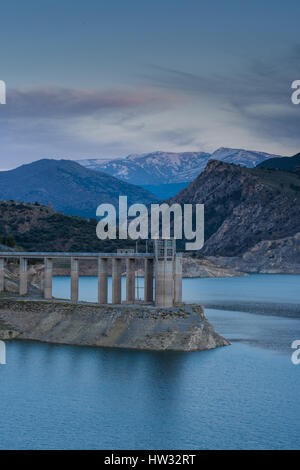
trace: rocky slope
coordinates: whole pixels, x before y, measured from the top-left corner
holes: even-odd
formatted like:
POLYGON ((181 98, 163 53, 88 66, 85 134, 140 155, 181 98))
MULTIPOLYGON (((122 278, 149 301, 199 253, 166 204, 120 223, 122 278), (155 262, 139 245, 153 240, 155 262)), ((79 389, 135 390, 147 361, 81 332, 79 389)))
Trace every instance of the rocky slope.
MULTIPOLYGON (((19 268, 18 264, 11 263, 5 267, 4 272, 4 288, 5 292, 14 294, 19 292, 19 268)), ((41 280, 43 272, 43 265, 38 265, 32 266, 28 266, 28 291, 29 295, 40 296, 41 292, 40 288, 41 286, 41 280)))
POLYGON ((197 258, 186 255, 183 259, 182 268, 182 273, 184 278, 216 278, 223 277, 221 278, 241 276, 245 275, 245 271, 241 269, 237 266, 231 266, 228 262, 228 266, 224 263, 223 265, 216 259, 208 257, 203 257, 197 258))
POLYGON ((297 174, 255 168, 250 169, 211 160, 202 174, 184 190, 170 200, 170 202, 187 203, 205 203, 205 245, 201 251, 204 255, 217 256, 240 256, 262 240, 274 240, 295 235, 300 229, 300 180, 297 174))
POLYGON ((261 241, 252 247, 241 256, 239 257, 209 257, 207 260, 212 262, 212 264, 231 270, 236 270, 241 272, 254 273, 266 273, 270 274, 287 273, 300 274, 300 232, 293 236, 282 238, 275 240, 265 240, 261 241))
POLYGON ((8 339, 12 338, 36 340, 53 343, 148 350, 193 351, 206 350, 230 344, 227 340, 216 333, 211 325, 204 316, 203 308, 198 305, 187 305, 175 308, 164 309, 153 307, 117 305, 100 306, 96 304, 73 304, 69 302, 6 299, 2 298, 0 305, 0 339, 8 339))

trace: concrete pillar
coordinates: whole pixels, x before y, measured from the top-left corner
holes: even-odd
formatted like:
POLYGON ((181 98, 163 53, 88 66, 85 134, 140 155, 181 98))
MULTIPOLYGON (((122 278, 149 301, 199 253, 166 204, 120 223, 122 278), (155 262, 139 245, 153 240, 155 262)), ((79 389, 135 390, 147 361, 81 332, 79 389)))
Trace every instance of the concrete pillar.
POLYGON ((0 258, 0 292, 3 292, 4 290, 4 258, 0 258))
POLYGON ((5 288, 4 283, 4 258, 0 258, 0 292, 3 292, 4 290, 4 286, 5 288))
POLYGON ((44 276, 42 271, 40 278, 40 291, 43 292, 44 290, 44 276))
POLYGON ((50 258, 45 258, 44 262, 45 266, 44 271, 44 298, 47 299, 52 299, 52 278, 53 260, 50 258))
POLYGON ((126 301, 129 302, 134 302, 135 298, 135 259, 133 258, 130 258, 126 259, 126 301))
POLYGON ((108 300, 108 273, 107 269, 108 259, 106 258, 98 258, 98 302, 101 304, 106 304, 108 300))
POLYGON ((174 303, 174 283, 173 264, 173 260, 156 260, 155 265, 155 305, 159 307, 172 307, 174 303))
POLYGON ((112 303, 115 304, 120 304, 121 302, 121 259, 119 258, 113 258, 112 261, 112 303))
POLYGON ((177 255, 176 254, 174 261, 174 300, 175 304, 183 303, 182 302, 182 257, 177 255))
POLYGON ((71 299, 74 303, 78 301, 78 290, 79 270, 79 262, 78 258, 71 257, 71 299))
POLYGON ((144 301, 147 302, 153 302, 153 263, 154 265, 153 259, 149 258, 145 258, 144 271, 144 301))
POLYGON ((27 281, 27 259, 20 257, 19 267, 20 271, 19 280, 19 294, 22 295, 26 295, 27 293, 28 288, 27 281))

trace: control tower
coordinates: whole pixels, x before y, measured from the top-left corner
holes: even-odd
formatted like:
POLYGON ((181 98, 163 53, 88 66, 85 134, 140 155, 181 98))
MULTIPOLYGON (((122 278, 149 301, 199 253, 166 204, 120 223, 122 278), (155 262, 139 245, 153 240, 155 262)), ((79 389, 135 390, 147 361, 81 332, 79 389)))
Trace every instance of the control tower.
POLYGON ((182 303, 182 258, 181 254, 176 253, 176 239, 159 239, 153 241, 154 246, 155 266, 154 268, 155 272, 155 305, 161 307, 171 307, 182 303))

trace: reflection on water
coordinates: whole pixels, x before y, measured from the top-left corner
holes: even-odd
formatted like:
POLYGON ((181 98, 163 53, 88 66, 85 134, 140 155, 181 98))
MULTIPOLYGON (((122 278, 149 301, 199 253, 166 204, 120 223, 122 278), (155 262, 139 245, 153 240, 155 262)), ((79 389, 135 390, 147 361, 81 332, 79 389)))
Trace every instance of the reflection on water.
MULTIPOLYGON (((300 448, 299 408, 300 366, 293 365, 290 359, 290 345, 293 339, 300 339, 300 319, 268 316, 245 313, 207 309, 206 314, 217 330, 233 341, 230 347, 195 353, 147 352, 76 347, 17 341, 7 343, 7 365, 0 367, 0 448, 45 449, 53 448, 70 449, 137 449, 258 448, 300 448)), ((275 278, 271 276, 260 276, 261 291, 266 302, 275 278)), ((215 286, 216 295, 221 296, 221 291, 229 293, 220 280, 211 283, 206 295, 210 296, 215 286)), ((88 296, 95 286, 85 278, 81 282, 81 297, 88 296)), ((61 279, 55 279, 55 291, 66 296, 67 279, 61 279)), ((279 302, 286 302, 290 287, 283 284, 280 297, 279 302)), ((189 296, 190 281, 193 293, 195 280, 185 280, 184 295, 189 296)), ((250 293, 254 289, 250 282, 257 283, 257 278, 250 276, 247 280, 250 293)), ((198 296, 204 296, 202 280, 198 279, 198 296)), ((232 281, 230 295, 239 295, 239 286, 237 281, 235 293, 232 281)))

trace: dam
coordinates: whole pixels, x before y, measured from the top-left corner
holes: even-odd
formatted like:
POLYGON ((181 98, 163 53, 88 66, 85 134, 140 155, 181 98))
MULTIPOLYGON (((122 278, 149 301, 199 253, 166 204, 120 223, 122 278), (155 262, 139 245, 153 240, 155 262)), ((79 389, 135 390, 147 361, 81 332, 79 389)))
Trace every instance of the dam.
POLYGON ((155 240, 150 249, 141 254, 129 249, 122 249, 115 253, 19 252, 0 252, 0 340, 19 339, 40 341, 59 344, 159 351, 195 351, 211 349, 230 344, 226 339, 219 335, 205 317, 203 307, 198 304, 182 304, 182 255, 176 252, 176 240, 155 240), (96 302, 79 302, 79 280, 80 264, 84 259, 85 264, 92 260, 97 266, 97 280, 98 294, 96 302), (52 285, 54 268, 58 261, 67 261, 70 269, 71 300, 66 300, 52 297, 52 285), (43 260, 41 289, 44 299, 31 296, 30 276, 28 267, 30 260, 43 260), (7 263, 18 260, 18 295, 6 295, 7 285, 5 281, 7 263), (144 294, 141 300, 135 291, 138 284, 137 267, 144 263, 144 294), (108 278, 111 272, 112 301, 108 303, 108 278), (122 295, 122 274, 126 274, 126 296, 122 295))
POLYGON ((112 304, 121 304, 121 281, 122 277, 121 266, 121 261, 125 259, 126 263, 126 304, 132 304, 136 302, 135 296, 136 278, 136 261, 141 259, 144 263, 144 296, 142 303, 164 308, 173 307, 182 304, 182 253, 176 253, 176 240, 165 239, 167 240, 154 240, 152 244, 153 248, 152 252, 139 253, 129 250, 120 250, 116 253, 89 253, 49 252, 0 252, 0 293, 4 291, 4 274, 5 264, 10 260, 19 260, 19 296, 26 296, 28 292, 28 278, 27 273, 29 260, 42 260, 44 264, 43 283, 43 294, 45 299, 52 299, 53 260, 61 259, 70 261, 71 295, 71 302, 78 302, 79 270, 80 260, 97 260, 98 266, 98 304, 108 304, 108 261, 111 260, 112 268, 112 304))

